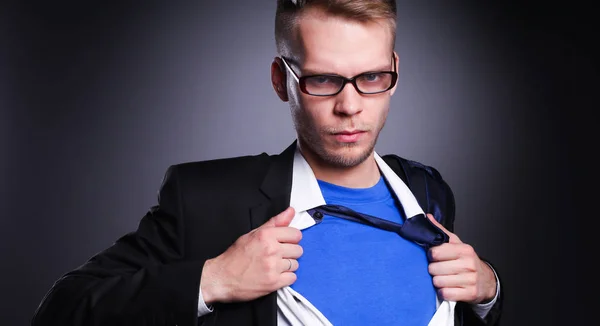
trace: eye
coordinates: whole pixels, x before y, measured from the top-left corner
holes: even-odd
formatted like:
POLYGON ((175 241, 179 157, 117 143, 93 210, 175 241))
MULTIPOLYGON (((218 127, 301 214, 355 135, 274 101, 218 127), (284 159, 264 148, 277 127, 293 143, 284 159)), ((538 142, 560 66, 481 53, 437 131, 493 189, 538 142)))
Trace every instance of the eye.
POLYGON ((313 81, 318 84, 325 84, 331 82, 331 78, 327 76, 316 76, 312 78, 313 81))
POLYGON ((365 81, 374 82, 379 80, 380 76, 380 74, 378 73, 370 73, 362 76, 362 77, 365 81))

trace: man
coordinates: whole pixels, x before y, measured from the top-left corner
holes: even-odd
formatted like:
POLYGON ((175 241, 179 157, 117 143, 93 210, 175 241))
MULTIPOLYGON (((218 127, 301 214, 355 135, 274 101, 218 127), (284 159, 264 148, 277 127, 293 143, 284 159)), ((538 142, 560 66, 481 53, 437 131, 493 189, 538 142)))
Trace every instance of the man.
POLYGON ((175 165, 168 169, 159 193, 159 201, 141 221, 138 230, 119 239, 115 244, 57 281, 44 299, 33 317, 32 325, 439 325, 497 325, 501 307, 500 284, 494 270, 477 256, 473 248, 452 233, 454 210, 452 193, 434 169, 413 162, 402 175, 400 167, 392 167, 392 156, 380 157, 373 149, 383 127, 396 86, 399 59, 394 50, 396 7, 394 1, 279 1, 277 6, 276 35, 278 54, 271 66, 272 85, 282 101, 289 102, 298 139, 279 155, 266 154, 175 165), (406 176, 415 173, 435 181, 427 195, 435 211, 424 211, 406 176), (446 237, 444 242, 429 246, 413 239, 407 231, 390 232, 417 223, 446 237), (324 210, 342 207, 345 213, 324 210))

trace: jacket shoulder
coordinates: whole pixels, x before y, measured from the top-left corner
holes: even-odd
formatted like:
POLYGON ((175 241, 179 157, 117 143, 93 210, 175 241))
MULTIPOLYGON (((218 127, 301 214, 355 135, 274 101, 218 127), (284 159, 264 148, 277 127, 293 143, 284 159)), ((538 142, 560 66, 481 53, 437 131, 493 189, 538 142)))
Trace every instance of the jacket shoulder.
POLYGON ((266 174, 273 156, 265 153, 260 154, 198 161, 184 162, 169 166, 164 174, 160 188, 158 193, 164 193, 164 190, 170 189, 179 192, 189 194, 205 194, 209 192, 213 195, 225 193, 237 193, 256 189, 266 174))
POLYGON ((450 187, 442 177, 439 171, 435 168, 431 166, 393 154, 389 154, 382 156, 385 161, 405 183, 413 193, 420 205, 426 213, 430 213, 449 230, 453 232, 455 213, 455 200, 454 195, 450 187))
POLYGON ((393 169, 397 172, 403 172, 405 177, 415 175, 413 174, 426 173, 430 177, 442 183, 443 179, 439 171, 435 168, 417 161, 408 159, 395 154, 387 154, 382 156, 382 158, 393 169), (401 169, 401 171, 396 171, 398 169, 401 169))

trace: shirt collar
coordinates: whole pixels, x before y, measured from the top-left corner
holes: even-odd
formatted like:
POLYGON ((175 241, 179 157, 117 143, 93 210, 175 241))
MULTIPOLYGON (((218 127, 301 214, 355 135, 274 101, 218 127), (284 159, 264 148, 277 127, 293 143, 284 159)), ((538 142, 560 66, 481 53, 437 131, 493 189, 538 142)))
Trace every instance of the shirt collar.
MULTIPOLYGON (((308 214, 307 210, 314 207, 326 204, 315 176, 312 169, 301 153, 298 146, 296 146, 293 163, 292 187, 291 192, 290 204, 295 210, 295 216, 289 225, 295 227, 301 230, 309 227, 315 224, 314 219, 308 214)), ((415 197, 407 186, 375 151, 374 156, 380 171, 401 203, 404 209, 404 213, 408 218, 420 214, 424 214, 415 197)))

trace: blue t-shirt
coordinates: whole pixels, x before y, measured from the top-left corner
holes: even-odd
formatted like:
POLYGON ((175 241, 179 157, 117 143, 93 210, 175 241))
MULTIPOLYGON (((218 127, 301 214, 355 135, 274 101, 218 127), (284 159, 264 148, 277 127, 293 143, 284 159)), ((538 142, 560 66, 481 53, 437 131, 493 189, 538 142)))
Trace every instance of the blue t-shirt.
MULTIPOLYGON (((426 326, 436 311, 436 294, 429 271, 425 249, 395 233, 339 218, 325 215, 321 223, 303 230, 303 237, 300 244, 305 251, 298 261, 297 280, 291 287, 305 297, 331 321, 333 325, 379 325, 426 326)), ((399 223, 403 222, 402 210, 383 177, 375 186, 368 188, 347 188, 318 180, 318 182, 326 203, 343 205, 360 212, 399 223)))

